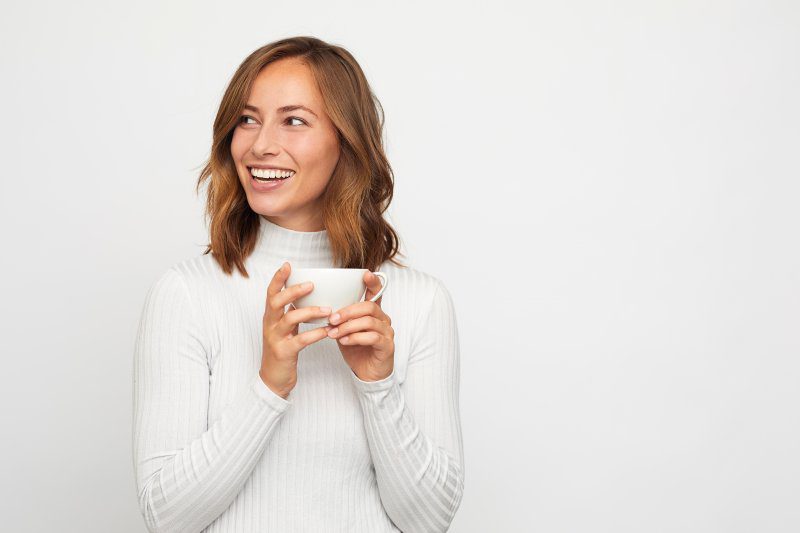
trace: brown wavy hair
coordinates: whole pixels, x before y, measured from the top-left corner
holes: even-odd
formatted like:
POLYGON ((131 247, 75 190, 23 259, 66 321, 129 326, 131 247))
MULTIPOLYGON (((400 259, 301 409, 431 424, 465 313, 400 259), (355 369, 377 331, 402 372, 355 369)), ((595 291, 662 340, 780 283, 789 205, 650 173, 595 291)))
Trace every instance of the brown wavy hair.
POLYGON ((196 188, 198 194, 203 183, 208 180, 205 219, 209 223, 210 242, 202 254, 211 254, 226 274, 231 275, 235 266, 244 277, 249 277, 243 262, 255 248, 259 225, 259 215, 250 208, 231 155, 231 144, 233 133, 257 75, 268 64, 283 58, 298 58, 310 68, 321 92, 326 111, 338 133, 341 155, 323 195, 323 218, 333 253, 334 265, 341 268, 366 268, 373 272, 386 260, 405 268, 394 256, 400 255, 398 234, 382 217, 392 200, 394 183, 393 172, 384 151, 382 135, 384 120, 383 108, 373 93, 360 66, 352 55, 343 48, 309 36, 297 36, 272 42, 252 52, 239 66, 226 88, 214 122, 211 153, 200 174, 196 188))

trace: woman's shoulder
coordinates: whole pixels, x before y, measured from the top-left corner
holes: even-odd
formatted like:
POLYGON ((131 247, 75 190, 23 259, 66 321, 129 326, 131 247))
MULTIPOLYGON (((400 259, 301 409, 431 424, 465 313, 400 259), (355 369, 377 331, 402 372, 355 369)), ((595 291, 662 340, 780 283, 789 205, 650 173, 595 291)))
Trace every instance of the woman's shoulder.
POLYGON ((201 282, 216 278, 223 272, 219 265, 211 254, 204 254, 196 256, 189 257, 176 262, 167 269, 172 270, 180 274, 187 282, 192 283, 201 282))
POLYGON ((400 266, 387 261, 380 266, 379 271, 385 273, 389 278, 389 282, 395 281, 398 285, 402 285, 407 291, 413 291, 426 294, 435 289, 440 288, 444 288, 445 282, 438 277, 430 273, 411 266, 400 266))
MULTIPOLYGON (((182 259, 164 267, 154 280, 153 285, 160 286, 178 286, 192 294, 205 292, 209 289, 224 285, 219 282, 222 277, 227 276, 210 253, 182 259)), ((234 277, 238 272, 234 271, 234 277)))
POLYGON ((236 268, 231 275, 225 273, 210 253, 182 259, 164 267, 153 284, 151 291, 168 295, 164 300, 178 306, 182 302, 190 306, 198 319, 206 324, 213 324, 220 313, 230 313, 247 308, 243 299, 247 297, 249 285, 236 268))
POLYGON ((449 292, 445 282, 440 278, 426 271, 410 266, 400 266, 388 261, 380 266, 379 271, 387 274, 388 282, 384 300, 389 300, 399 308, 411 311, 416 315, 425 314, 431 307, 437 294, 443 293, 449 297, 449 292))

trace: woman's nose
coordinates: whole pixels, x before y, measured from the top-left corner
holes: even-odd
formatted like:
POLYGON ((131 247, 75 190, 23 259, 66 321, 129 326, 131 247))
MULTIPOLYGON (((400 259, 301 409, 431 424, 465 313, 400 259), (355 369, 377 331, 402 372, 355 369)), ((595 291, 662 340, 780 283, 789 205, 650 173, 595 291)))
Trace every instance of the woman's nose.
POLYGON ((264 126, 260 129, 258 134, 251 147, 251 151, 255 157, 263 157, 270 154, 275 155, 280 151, 280 145, 279 145, 276 132, 272 131, 269 127, 264 126))

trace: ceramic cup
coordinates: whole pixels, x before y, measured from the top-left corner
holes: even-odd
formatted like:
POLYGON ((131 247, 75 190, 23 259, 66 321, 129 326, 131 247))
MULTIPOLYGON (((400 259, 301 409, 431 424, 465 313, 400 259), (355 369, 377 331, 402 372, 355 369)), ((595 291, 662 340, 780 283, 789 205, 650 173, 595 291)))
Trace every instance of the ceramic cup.
MULTIPOLYGON (((285 284, 286 287, 310 281, 314 284, 312 291, 289 304, 293 308, 324 306, 330 307, 333 313, 342 308, 364 300, 367 288, 363 278, 368 269, 354 268, 293 268, 285 284)), ((388 278, 384 272, 373 272, 373 274, 381 279, 382 286, 379 291, 370 301, 376 301, 384 292, 388 283, 388 278)), ((308 320, 302 323, 328 325, 328 317, 321 317, 308 320)))

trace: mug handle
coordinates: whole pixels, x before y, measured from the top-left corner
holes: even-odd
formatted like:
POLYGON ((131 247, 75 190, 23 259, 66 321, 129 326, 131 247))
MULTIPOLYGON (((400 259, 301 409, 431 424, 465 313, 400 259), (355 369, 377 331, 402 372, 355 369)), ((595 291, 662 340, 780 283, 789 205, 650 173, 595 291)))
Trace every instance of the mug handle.
MULTIPOLYGON (((371 272, 376 276, 380 278, 382 284, 381 288, 376 295, 368 300, 374 302, 378 300, 384 292, 388 284, 388 278, 386 274, 382 272, 371 272)), ((366 295, 366 290, 365 293, 366 295)))

